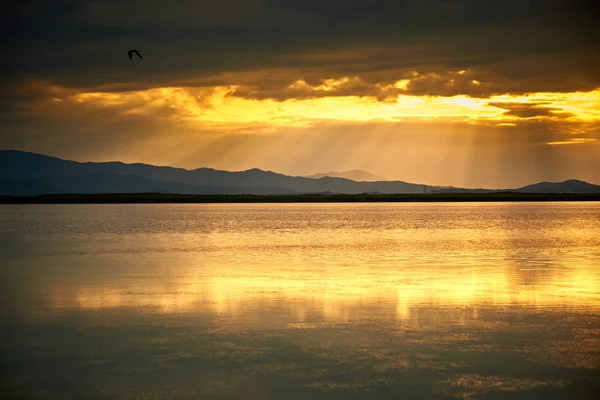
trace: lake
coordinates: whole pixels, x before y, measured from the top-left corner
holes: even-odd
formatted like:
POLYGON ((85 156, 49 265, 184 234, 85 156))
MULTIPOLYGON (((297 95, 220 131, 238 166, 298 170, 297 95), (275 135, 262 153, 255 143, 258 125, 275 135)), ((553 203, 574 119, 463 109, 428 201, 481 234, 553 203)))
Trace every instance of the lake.
POLYGON ((0 397, 8 399, 443 399, 598 399, 600 388, 600 202, 570 203, 187 204, 123 205, 0 205, 0 397))

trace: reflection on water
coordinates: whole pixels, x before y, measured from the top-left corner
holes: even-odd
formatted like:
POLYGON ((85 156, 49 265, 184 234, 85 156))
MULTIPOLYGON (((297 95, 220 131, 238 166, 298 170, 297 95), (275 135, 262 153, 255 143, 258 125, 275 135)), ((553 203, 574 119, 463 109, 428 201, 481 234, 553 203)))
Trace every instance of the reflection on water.
POLYGON ((0 327, 2 356, 0 390, 15 398, 399 398, 597 398, 600 363, 600 203, 462 203, 448 204, 121 205, 7 206, 0 207, 0 327))

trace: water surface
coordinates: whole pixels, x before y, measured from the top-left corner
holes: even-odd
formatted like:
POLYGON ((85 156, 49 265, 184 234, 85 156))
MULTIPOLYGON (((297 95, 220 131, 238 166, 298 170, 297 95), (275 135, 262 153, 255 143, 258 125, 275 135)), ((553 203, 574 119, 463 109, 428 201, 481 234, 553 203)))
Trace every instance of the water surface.
POLYGON ((454 203, 324 204, 112 205, 0 205, 0 392, 4 398, 97 399, 271 399, 504 398, 508 399, 599 398, 600 351, 600 203, 454 203))

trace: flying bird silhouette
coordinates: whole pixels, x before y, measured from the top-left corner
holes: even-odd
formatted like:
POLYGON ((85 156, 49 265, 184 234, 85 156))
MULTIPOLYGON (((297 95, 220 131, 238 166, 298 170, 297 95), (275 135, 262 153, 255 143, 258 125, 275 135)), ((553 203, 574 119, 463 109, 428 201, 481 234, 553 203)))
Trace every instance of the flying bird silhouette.
POLYGON ((135 49, 132 49, 128 51, 128 55, 131 60, 132 58, 134 53, 141 59, 143 59, 139 51, 135 49))

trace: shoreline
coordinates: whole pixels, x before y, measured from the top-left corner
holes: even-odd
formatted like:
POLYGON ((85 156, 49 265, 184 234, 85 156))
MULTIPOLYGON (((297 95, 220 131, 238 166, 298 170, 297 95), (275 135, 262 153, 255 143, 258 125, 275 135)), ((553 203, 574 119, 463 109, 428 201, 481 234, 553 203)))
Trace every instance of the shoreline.
POLYGON ((494 192, 492 193, 438 193, 416 194, 309 194, 287 195, 225 195, 221 194, 209 195, 148 193, 94 194, 58 194, 34 196, 0 196, 0 204, 142 204, 217 203, 324 203, 347 202, 353 203, 374 202, 528 202, 581 201, 600 201, 600 193, 530 193, 494 192))

